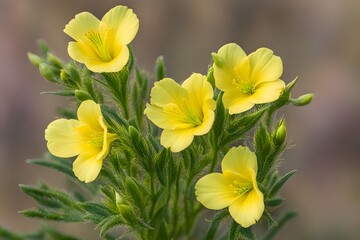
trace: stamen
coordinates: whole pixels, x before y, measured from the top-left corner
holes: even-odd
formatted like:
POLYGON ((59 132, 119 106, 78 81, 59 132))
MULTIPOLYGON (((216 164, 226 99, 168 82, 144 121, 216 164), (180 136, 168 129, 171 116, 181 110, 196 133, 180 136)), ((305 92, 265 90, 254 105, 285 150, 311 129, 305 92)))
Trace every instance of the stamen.
POLYGON ((100 32, 93 29, 88 32, 85 35, 91 48, 101 60, 106 62, 112 60, 112 57, 108 48, 106 45, 106 42, 104 38, 108 30, 106 29, 105 29, 103 34, 100 33, 100 32))

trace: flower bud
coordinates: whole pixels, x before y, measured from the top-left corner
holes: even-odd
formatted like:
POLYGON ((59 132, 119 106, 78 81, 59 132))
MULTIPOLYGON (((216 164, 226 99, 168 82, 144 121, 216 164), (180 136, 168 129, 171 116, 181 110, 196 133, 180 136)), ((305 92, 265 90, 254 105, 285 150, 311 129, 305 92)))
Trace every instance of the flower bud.
POLYGON ((304 106, 308 104, 312 101, 314 94, 310 93, 306 94, 305 94, 301 96, 296 99, 291 99, 290 102, 295 106, 304 106))
POLYGON ((120 213, 126 222, 127 221, 130 225, 136 224, 136 218, 131 208, 127 205, 123 204, 118 204, 117 207, 120 213))
POLYGON ((82 102, 83 101, 88 100, 92 100, 92 99, 91 95, 87 92, 82 90, 75 90, 75 96, 78 100, 82 102))
POLYGON ((42 76, 48 80, 52 82, 58 82, 57 80, 58 76, 59 78, 60 70, 46 63, 41 63, 39 66, 39 71, 42 76))
POLYGON ((62 64, 60 59, 56 56, 53 54, 49 52, 47 54, 47 62, 53 66, 58 68, 62 68, 62 64))
POLYGON ((282 123, 281 124, 276 131, 275 135, 275 139, 276 143, 281 144, 283 143, 286 137, 286 128, 284 122, 282 123))
POLYGON ((155 68, 157 75, 157 80, 160 80, 164 78, 165 76, 165 69, 164 60, 163 56, 159 56, 156 61, 156 70, 155 68))
POLYGON ((38 68, 40 64, 44 62, 44 60, 42 58, 35 54, 29 52, 27 55, 29 60, 34 66, 38 68))

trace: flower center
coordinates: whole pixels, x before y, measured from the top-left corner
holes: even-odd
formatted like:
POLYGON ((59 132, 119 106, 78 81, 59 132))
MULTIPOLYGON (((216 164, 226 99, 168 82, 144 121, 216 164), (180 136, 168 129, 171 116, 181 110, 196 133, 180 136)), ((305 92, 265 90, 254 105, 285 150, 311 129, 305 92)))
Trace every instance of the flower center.
POLYGON ((198 126, 202 124, 203 120, 202 112, 197 113, 192 107, 190 110, 189 106, 190 102, 185 99, 183 101, 183 107, 185 115, 185 121, 194 125, 194 126, 198 126))
POLYGON ((85 34, 86 40, 88 44, 87 44, 95 53, 102 61, 107 62, 112 60, 113 58, 109 50, 106 37, 110 29, 103 29, 103 31, 101 31, 92 29, 85 34))
POLYGON ((230 187, 233 191, 241 196, 244 195, 253 189, 253 187, 251 183, 247 183, 241 182, 241 183, 235 180, 230 186, 230 187))
POLYGON ((245 94, 251 95, 255 93, 255 86, 254 82, 250 79, 245 80, 241 80, 233 79, 233 83, 236 87, 236 88, 240 89, 241 92, 245 94))

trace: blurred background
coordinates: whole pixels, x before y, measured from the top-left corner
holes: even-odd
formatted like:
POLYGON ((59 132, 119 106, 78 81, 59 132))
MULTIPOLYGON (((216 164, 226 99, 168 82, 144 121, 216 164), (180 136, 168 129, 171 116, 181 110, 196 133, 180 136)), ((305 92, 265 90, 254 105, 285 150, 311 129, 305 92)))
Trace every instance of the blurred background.
MULTIPOLYGON (((211 54, 228 42, 238 43, 248 54, 260 47, 272 48, 277 56, 281 56, 284 64, 283 80, 289 82, 299 75, 298 82, 292 93, 294 97, 309 92, 315 92, 313 104, 302 108, 286 107, 282 112, 287 120, 288 137, 296 146, 285 153, 282 172, 293 169, 299 170, 283 189, 282 195, 288 200, 283 209, 293 209, 300 212, 299 216, 290 222, 275 239, 360 239, 360 94, 360 0, 315 0, 311 1, 289 0, 187 0, 177 1, 161 0, 103 1, 89 0, 78 1, 66 0, 0 0, 0 225, 23 233, 36 230, 39 222, 22 216, 17 211, 35 206, 35 202, 19 190, 18 184, 34 184, 43 180, 54 186, 62 186, 64 179, 61 175, 41 167, 26 164, 25 159, 41 157, 47 149, 43 134, 47 124, 56 118, 56 107, 68 105, 70 101, 64 98, 39 94, 44 91, 55 90, 55 86, 46 81, 27 60, 27 51, 39 53, 36 42, 39 38, 45 39, 52 50, 61 58, 68 59, 66 48, 70 38, 61 30, 78 12, 89 11, 100 18, 113 6, 123 4, 132 8, 140 20, 140 29, 133 43, 137 65, 152 74, 156 57, 164 54, 167 69, 167 75, 181 82, 193 72, 206 73, 211 54)), ((61 229, 78 235, 83 239, 96 239, 97 232, 93 230, 94 226, 60 224, 61 229)))

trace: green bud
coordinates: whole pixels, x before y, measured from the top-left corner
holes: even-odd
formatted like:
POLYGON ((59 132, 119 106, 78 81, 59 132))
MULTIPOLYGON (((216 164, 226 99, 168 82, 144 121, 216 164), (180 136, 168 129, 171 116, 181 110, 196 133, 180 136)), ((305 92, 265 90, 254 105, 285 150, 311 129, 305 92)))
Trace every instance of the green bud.
POLYGON ((164 60, 163 56, 159 56, 156 60, 156 67, 155 71, 156 69, 157 79, 158 81, 164 78, 165 76, 165 67, 164 60))
POLYGON ((216 53, 212 53, 211 55, 212 55, 215 65, 216 65, 221 68, 222 67, 224 63, 222 58, 216 53))
POLYGON ((69 73, 64 69, 62 69, 60 73, 60 79, 64 82, 71 82, 71 77, 69 73))
POLYGON ((75 96, 78 100, 82 102, 83 101, 91 99, 90 100, 92 99, 91 95, 87 92, 82 90, 75 90, 75 96))
POLYGON ((131 197, 133 202, 139 205, 142 205, 143 198, 143 194, 140 191, 138 186, 131 177, 126 177, 125 183, 125 187, 126 191, 130 197, 131 197))
POLYGON ((38 68, 40 64, 44 62, 44 60, 42 58, 35 54, 29 52, 27 55, 29 60, 34 66, 38 68))
POLYGON ((215 88, 215 79, 213 73, 214 69, 213 71, 213 67, 210 67, 208 70, 207 76, 207 80, 210 84, 211 82, 212 87, 215 88))
POLYGON ((39 66, 39 71, 42 76, 48 80, 52 82, 58 82, 57 80, 60 74, 60 70, 46 63, 41 63, 39 66))
POLYGON ((286 137, 286 128, 284 123, 283 121, 276 131, 275 135, 275 139, 276 143, 281 144, 283 143, 286 137))
POLYGON ((62 64, 60 59, 56 56, 50 52, 48 52, 47 55, 47 62, 53 66, 58 68, 62 68, 62 64))
POLYGON ((49 50, 49 49, 46 43, 43 39, 39 39, 37 42, 39 48, 43 56, 47 56, 47 54, 49 50))
POLYGON ((314 94, 310 93, 306 94, 305 94, 295 99, 290 99, 290 102, 295 106, 304 106, 310 104, 314 96, 314 94))
POLYGON ((117 207, 120 213, 124 219, 125 220, 131 225, 133 225, 137 223, 136 218, 131 208, 127 205, 123 204, 118 204, 117 207))
POLYGON ((134 127, 130 125, 129 128, 129 133, 131 140, 131 141, 135 143, 140 141, 140 135, 137 129, 134 127))

